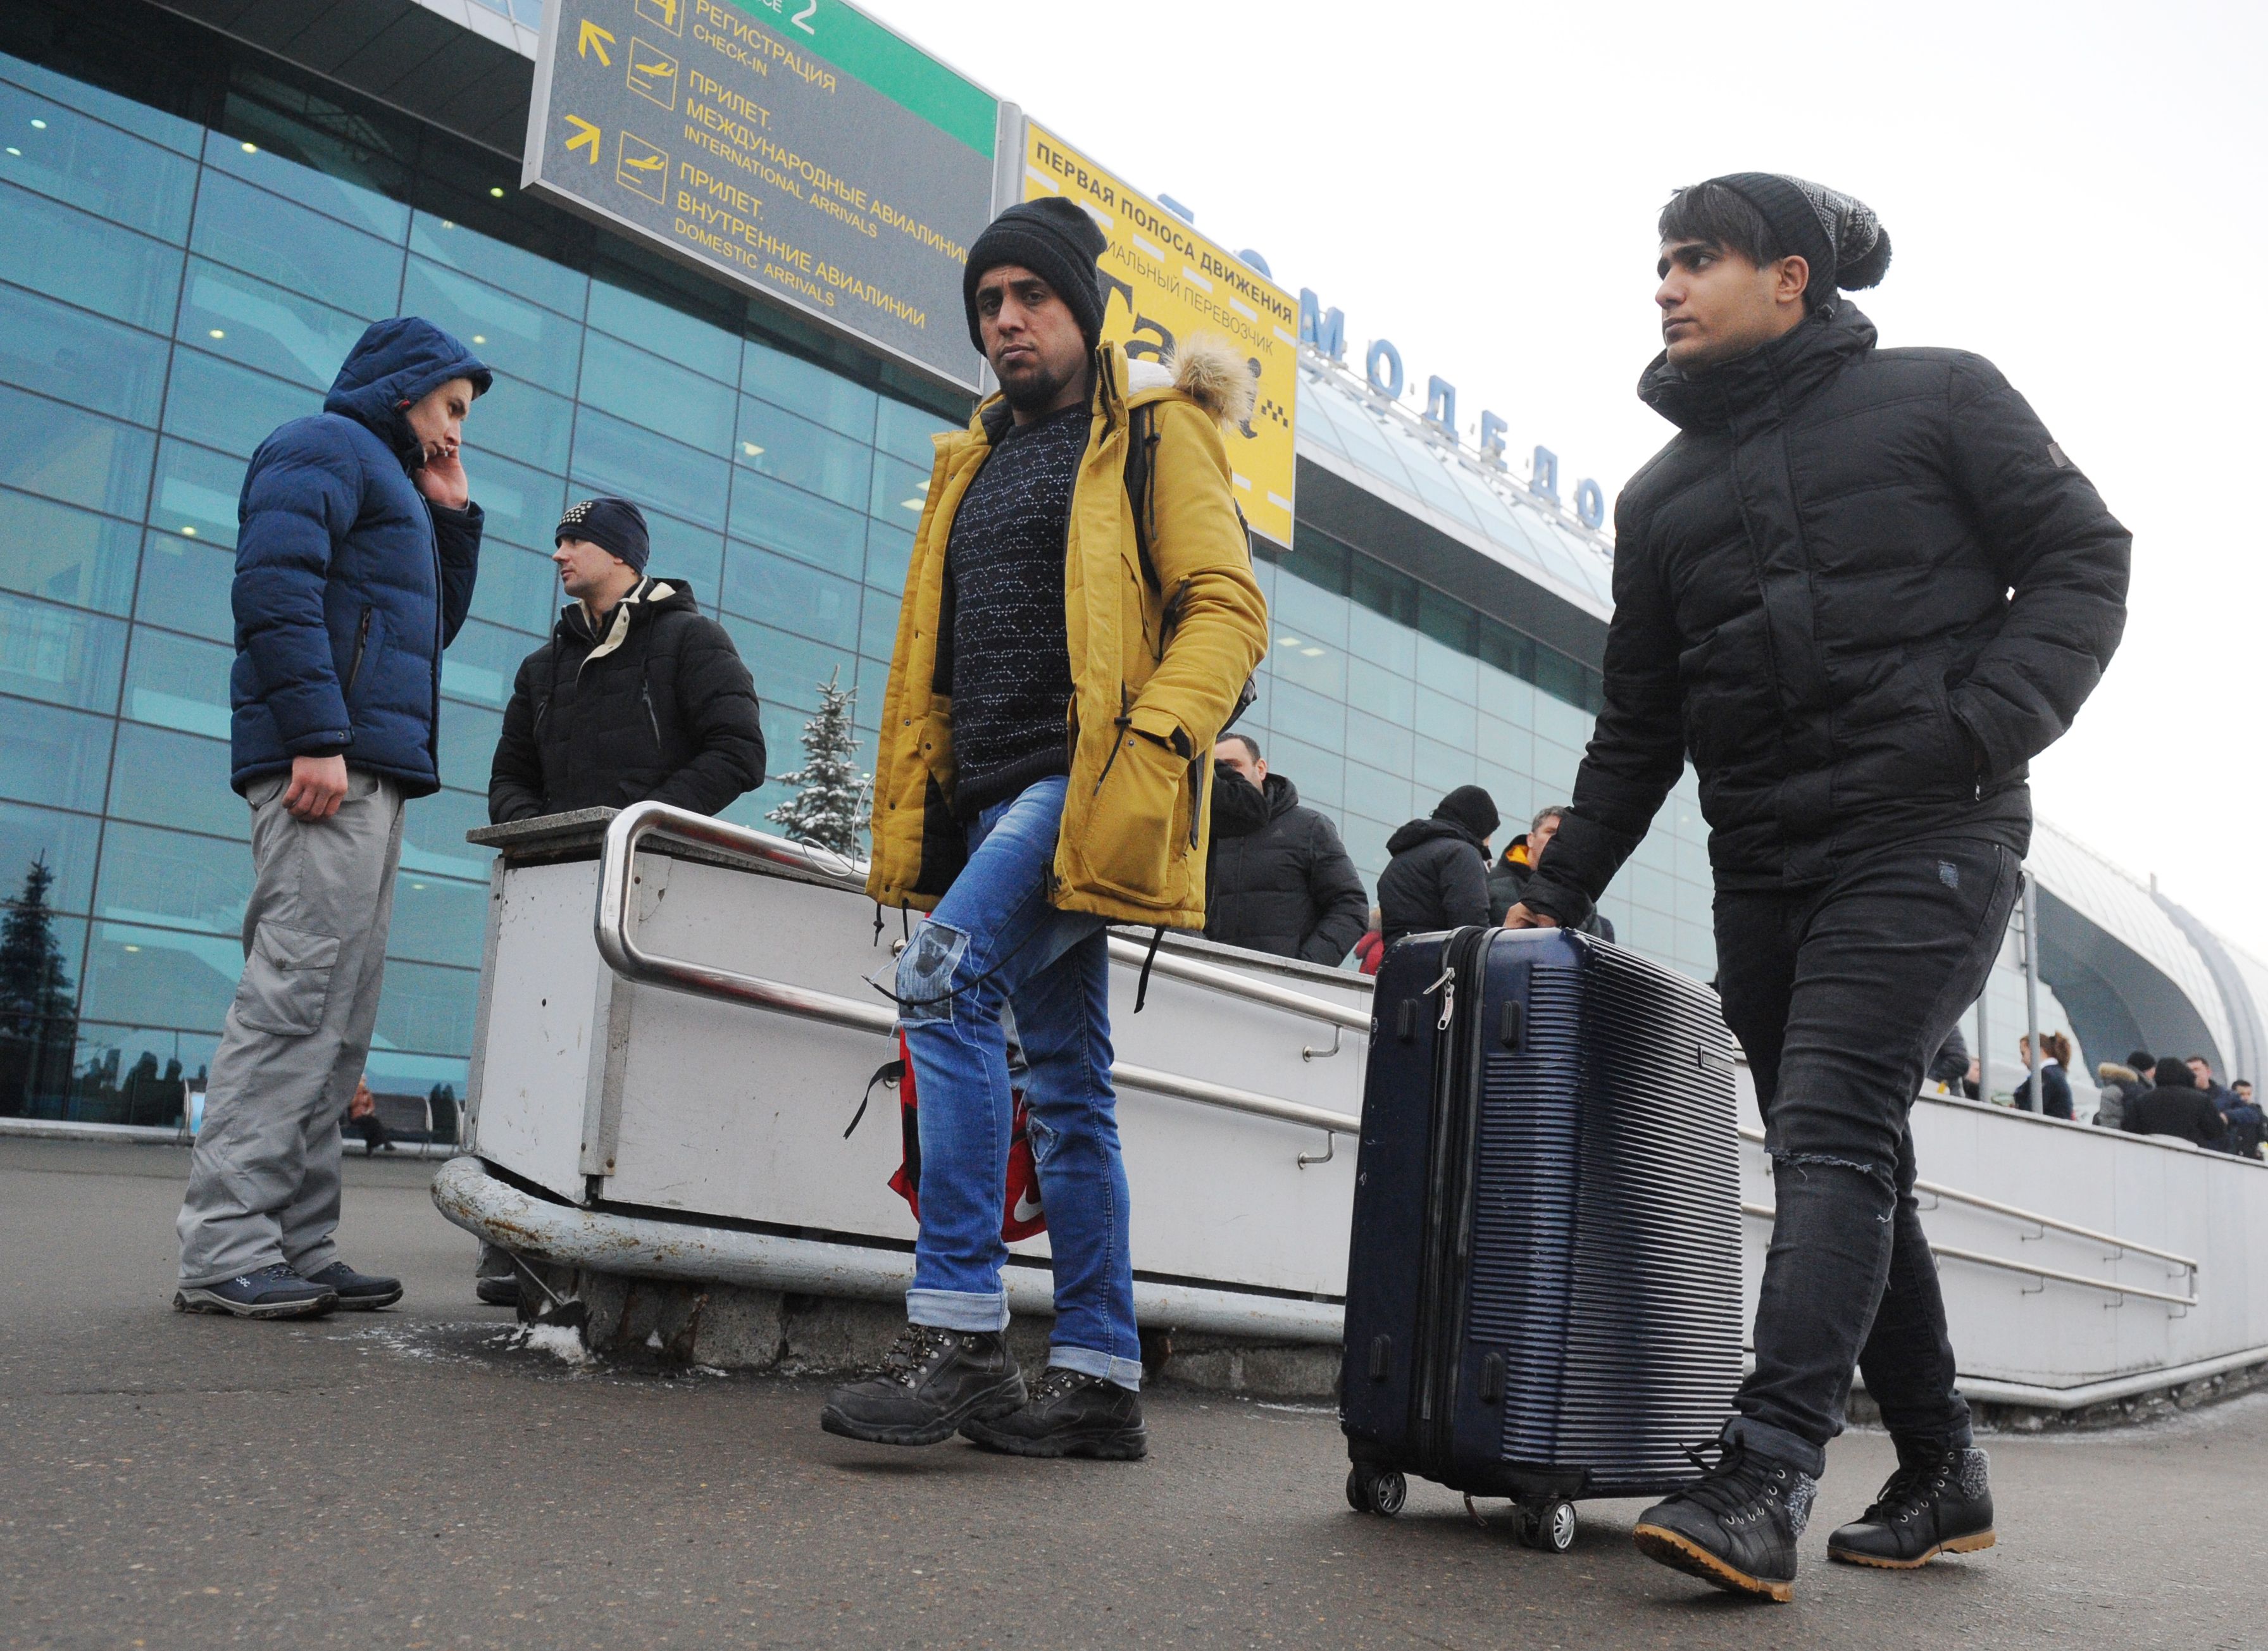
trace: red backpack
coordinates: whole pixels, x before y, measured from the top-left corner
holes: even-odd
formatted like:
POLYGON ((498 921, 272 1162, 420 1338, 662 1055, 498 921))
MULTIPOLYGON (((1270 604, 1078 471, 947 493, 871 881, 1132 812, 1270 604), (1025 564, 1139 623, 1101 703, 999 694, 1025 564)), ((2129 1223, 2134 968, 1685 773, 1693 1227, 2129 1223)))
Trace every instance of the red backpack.
MULTIPOLYGON (((1046 1224, 1035 1162, 1029 1139, 1028 1109, 1023 1089, 1013 1087, 1011 1132, 1001 1230, 1004 1242, 1015 1242, 1045 1231, 1046 1224)), ((902 1161, 887 1183, 905 1200, 918 1221, 921 1160, 914 1069, 902 1032, 899 1034, 899 1058, 877 1069, 867 1085, 867 1094, 843 1134, 846 1140, 863 1118, 875 1084, 893 1084, 899 1091, 902 1148, 902 1161)))

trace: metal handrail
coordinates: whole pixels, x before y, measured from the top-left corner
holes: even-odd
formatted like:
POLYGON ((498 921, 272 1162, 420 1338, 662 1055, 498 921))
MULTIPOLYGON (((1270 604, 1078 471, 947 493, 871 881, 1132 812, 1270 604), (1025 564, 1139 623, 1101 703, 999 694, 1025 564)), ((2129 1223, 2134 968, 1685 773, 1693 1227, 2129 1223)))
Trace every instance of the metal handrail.
POLYGON ((1145 945, 1115 935, 1108 941, 1109 953, 1116 962, 1138 965, 1146 963, 1155 973, 1206 986, 1256 1002, 1366 1034, 1370 1031, 1373 1018, 1369 1009, 1339 1004, 1285 987, 1248 978, 1232 970, 1160 951, 1152 957, 1145 945))
MULTIPOLYGON (((2061 1281, 2120 1296, 2135 1296, 2185 1308, 2197 1308, 2199 1300, 2195 1294, 2179 1295, 2058 1270, 1933 1242, 1929 1247, 1934 1257, 2012 1271, 2045 1280, 2061 1281)), ((1745 1203, 1741 1205, 1742 1214, 1776 1220, 1774 1207, 1745 1203)))
MULTIPOLYGON (((799 845, 649 800, 622 811, 608 824, 601 852, 593 933, 600 954, 615 974, 639 984, 821 1021, 853 1030, 888 1036, 896 1030, 897 1016, 887 1007, 717 967, 654 954, 639 947, 634 936, 631 868, 638 845, 651 835, 814 870, 799 845)), ((1359 1133, 1359 1118, 1280 1098, 1120 1062, 1111 1067, 1114 1082, 1213 1107, 1335 1132, 1359 1133)))
MULTIPOLYGON (((2199 1262, 2178 1253, 2140 1243, 2123 1237, 1938 1183, 1917 1179, 1914 1190, 2025 1222, 2083 1237, 2122 1250, 2154 1257, 2184 1267, 2193 1275, 2202 1271, 2199 1262)), ((1738 1130, 1742 1139, 1759 1145, 1765 1140, 1764 1131, 1742 1125, 1738 1130)))

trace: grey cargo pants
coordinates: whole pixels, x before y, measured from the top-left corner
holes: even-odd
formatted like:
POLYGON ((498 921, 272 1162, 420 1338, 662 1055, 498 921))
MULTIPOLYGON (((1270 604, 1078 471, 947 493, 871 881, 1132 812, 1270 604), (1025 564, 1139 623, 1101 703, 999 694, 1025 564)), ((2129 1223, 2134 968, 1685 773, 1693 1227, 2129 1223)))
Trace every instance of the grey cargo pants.
POLYGON ((281 800, 289 777, 266 778, 250 788, 255 884, 242 927, 247 962, 209 1075, 206 1109, 193 1154, 188 1191, 177 1220, 182 1286, 209 1285, 284 1261, 305 1275, 337 1259, 332 1240, 340 1211, 342 1119, 368 1054, 379 995, 405 800, 396 783, 350 767, 347 796, 331 819, 310 823, 291 817, 281 800))

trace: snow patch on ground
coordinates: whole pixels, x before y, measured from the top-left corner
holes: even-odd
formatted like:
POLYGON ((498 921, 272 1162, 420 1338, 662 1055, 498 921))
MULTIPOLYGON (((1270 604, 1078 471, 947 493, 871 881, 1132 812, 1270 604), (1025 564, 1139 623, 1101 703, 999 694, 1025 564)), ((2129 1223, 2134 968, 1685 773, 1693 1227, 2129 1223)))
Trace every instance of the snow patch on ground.
POLYGON ((564 1325, 536 1323, 525 1326, 514 1345, 516 1350, 530 1350, 550 1354, 571 1367, 580 1367, 593 1363, 593 1357, 578 1330, 564 1325))

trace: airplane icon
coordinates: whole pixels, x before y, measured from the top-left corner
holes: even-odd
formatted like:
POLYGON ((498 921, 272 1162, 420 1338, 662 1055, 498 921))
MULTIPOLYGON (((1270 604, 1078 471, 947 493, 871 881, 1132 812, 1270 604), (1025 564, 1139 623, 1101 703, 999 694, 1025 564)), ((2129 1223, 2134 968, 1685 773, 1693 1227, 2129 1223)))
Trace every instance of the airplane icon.
POLYGON ((674 111, 676 93, 678 64, 674 57, 655 48, 642 40, 633 39, 626 76, 628 88, 665 109, 674 111))
POLYGON ((619 133, 616 183, 658 204, 666 204, 669 156, 664 151, 626 131, 619 133))

